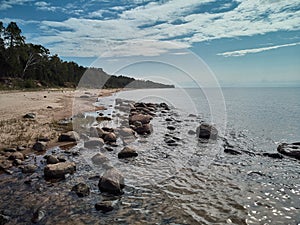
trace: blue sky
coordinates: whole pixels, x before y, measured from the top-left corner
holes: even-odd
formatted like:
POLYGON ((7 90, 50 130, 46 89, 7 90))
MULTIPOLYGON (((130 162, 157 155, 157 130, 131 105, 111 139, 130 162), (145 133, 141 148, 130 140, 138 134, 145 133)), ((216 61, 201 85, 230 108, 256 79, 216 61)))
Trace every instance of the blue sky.
POLYGON ((300 0, 162 0, 158 1, 136 0, 92 0, 68 1, 0 0, 0 20, 6 24, 12 21, 17 22, 29 42, 41 44, 50 49, 52 54, 57 54, 65 60, 71 60, 85 66, 102 66, 108 73, 124 74, 144 78, 152 77, 155 81, 160 79, 190 87, 195 79, 210 86, 212 80, 224 86, 300 86, 300 0))

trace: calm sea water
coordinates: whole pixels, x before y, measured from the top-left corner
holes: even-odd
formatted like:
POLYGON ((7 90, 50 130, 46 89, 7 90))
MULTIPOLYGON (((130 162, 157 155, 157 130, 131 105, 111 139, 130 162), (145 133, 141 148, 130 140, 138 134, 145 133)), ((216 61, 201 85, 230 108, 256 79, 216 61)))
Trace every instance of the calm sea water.
MULTIPOLYGON (((34 210, 39 207, 46 213, 40 224, 271 224, 300 224, 300 161, 286 157, 282 159, 275 159, 262 156, 263 152, 276 152, 278 143, 300 141, 300 88, 226 88, 222 90, 210 89, 203 90, 195 89, 162 89, 125 91, 108 98, 102 99, 96 104, 111 105, 108 112, 116 116, 112 125, 117 126, 120 114, 114 108, 116 97, 147 102, 166 102, 173 107, 171 112, 159 115, 152 120, 154 131, 149 137, 136 139, 131 145, 138 150, 139 156, 132 160, 118 160, 117 154, 122 148, 122 143, 111 152, 103 152, 109 159, 111 164, 124 174, 126 185, 123 196, 114 197, 102 195, 97 188, 98 179, 94 177, 103 173, 102 168, 91 165, 90 158, 99 150, 89 151, 80 150, 79 156, 66 155, 59 149, 49 150, 57 154, 64 154, 68 159, 77 163, 77 172, 66 179, 57 183, 44 182, 42 168, 36 174, 29 176, 18 173, 11 175, 2 175, 0 185, 1 202, 0 212, 12 218, 10 224, 28 224, 34 210), (213 123, 219 129, 220 137, 216 142, 202 143, 195 136, 187 134, 189 130, 195 130, 201 121, 213 123), (91 195, 80 199, 69 191, 77 182, 86 182, 91 188, 91 195), (94 210, 94 204, 102 200, 111 200, 114 205, 114 211, 104 214, 94 210), (223 152, 225 139, 235 150, 242 151, 242 155, 231 155, 223 152), (178 140, 178 146, 168 146, 165 142, 165 134, 175 136, 178 140), (176 127, 175 131, 167 130, 168 124, 176 127), (173 122, 166 122, 166 118, 173 118, 173 122)), ((37 162, 43 162, 43 156, 32 157, 37 162)), ((80 146, 73 149, 78 152, 80 146)))

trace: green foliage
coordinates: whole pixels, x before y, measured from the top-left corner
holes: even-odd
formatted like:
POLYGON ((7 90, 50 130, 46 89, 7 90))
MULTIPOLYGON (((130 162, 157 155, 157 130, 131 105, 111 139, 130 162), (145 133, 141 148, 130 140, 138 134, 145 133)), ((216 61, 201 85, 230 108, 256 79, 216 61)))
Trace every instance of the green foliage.
POLYGON ((41 45, 37 45, 30 43, 25 43, 25 38, 22 34, 21 30, 15 22, 10 22, 5 29, 3 22, 0 21, 0 88, 3 89, 7 87, 12 89, 25 88, 35 88, 39 86, 48 87, 76 87, 80 80, 80 87, 113 88, 120 88, 124 87, 143 88, 166 87, 172 87, 148 81, 141 81, 131 78, 123 76, 111 76, 105 73, 102 69, 96 68, 87 68, 80 66, 74 62, 66 62, 62 60, 56 55, 50 55, 50 51, 41 45), (87 75, 81 79, 83 74, 87 75))

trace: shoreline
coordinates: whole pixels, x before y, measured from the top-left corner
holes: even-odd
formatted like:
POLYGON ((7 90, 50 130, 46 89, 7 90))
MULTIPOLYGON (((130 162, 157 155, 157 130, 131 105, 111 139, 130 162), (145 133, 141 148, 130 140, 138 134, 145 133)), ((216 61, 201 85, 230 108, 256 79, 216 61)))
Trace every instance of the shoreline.
POLYGON ((1 116, 0 121, 0 150, 7 148, 15 148, 22 146, 31 153, 31 145, 39 138, 46 138, 50 139, 48 144, 50 148, 58 145, 57 140, 58 136, 63 132, 69 130, 70 128, 66 126, 59 126, 58 121, 71 117, 73 113, 73 102, 75 97, 79 96, 80 102, 87 106, 80 109, 81 113, 95 107, 91 104, 91 100, 109 96, 123 89, 109 89, 91 90, 87 89, 81 94, 87 96, 87 98, 80 98, 76 89, 67 89, 54 89, 31 91, 20 91, 16 90, 10 91, 0 91, 0 112, 1 116), (29 113, 34 113, 36 118, 24 118, 22 117, 29 113), (84 93, 89 93, 88 95, 84 93))

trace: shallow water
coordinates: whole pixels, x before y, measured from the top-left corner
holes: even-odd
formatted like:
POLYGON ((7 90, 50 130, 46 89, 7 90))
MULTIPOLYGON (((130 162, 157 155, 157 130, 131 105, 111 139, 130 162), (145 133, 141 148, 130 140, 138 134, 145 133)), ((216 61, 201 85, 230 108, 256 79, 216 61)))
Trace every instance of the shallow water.
MULTIPOLYGON (((154 132, 150 136, 137 138, 131 145, 138 149, 139 157, 132 159, 119 160, 116 155, 122 148, 122 141, 118 140, 119 145, 111 153, 100 149, 88 150, 81 149, 81 144, 67 151, 57 148, 49 150, 47 154, 61 154, 69 160, 76 162, 77 172, 58 182, 49 182, 44 180, 42 171, 44 159, 40 156, 31 156, 27 161, 36 161, 40 166, 40 170, 32 175, 23 175, 16 167, 13 175, 1 175, 0 189, 1 197, 0 212, 11 217, 9 224, 28 224, 34 211, 39 207, 46 214, 39 224, 185 224, 300 224, 300 166, 299 161, 286 157, 282 159, 276 159, 260 156, 261 152, 276 152, 277 143, 284 141, 299 141, 300 128, 295 125, 300 123, 299 117, 300 107, 298 100, 300 89, 228 89, 223 91, 227 111, 225 132, 216 142, 203 143, 188 133, 190 129, 194 130, 201 121, 212 121, 221 122, 215 126, 221 126, 223 120, 213 119, 210 104, 199 90, 184 90, 185 95, 173 88, 165 90, 141 90, 126 92, 102 100, 96 104, 113 105, 107 112, 114 114, 121 113, 113 108, 115 98, 120 97, 137 100, 165 101, 175 107, 168 113, 159 113, 152 121, 154 132), (111 165, 117 168, 124 174, 126 185, 123 196, 102 195, 97 188, 99 177, 105 169, 91 163, 90 158, 98 152, 102 152, 108 157, 111 165), (69 190, 79 182, 85 182, 92 188, 89 197, 79 198, 69 190), (104 199, 112 200, 115 208, 112 212, 104 214, 95 210, 94 204, 104 199), (225 140, 244 154, 238 155, 225 154, 223 147, 225 140), (168 146, 164 141, 165 133, 179 138, 178 146, 168 146), (176 127, 175 131, 169 131, 166 127, 171 124, 176 127), (191 112, 199 115, 196 117, 188 117, 191 112), (166 122, 165 118, 174 118, 173 122, 166 122), (78 156, 71 153, 80 151, 78 156)), ((108 125, 116 126, 120 123, 119 116, 112 122, 107 122, 108 125)))

